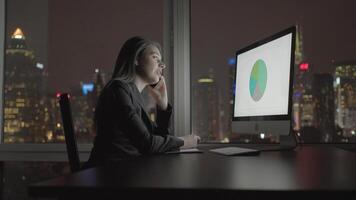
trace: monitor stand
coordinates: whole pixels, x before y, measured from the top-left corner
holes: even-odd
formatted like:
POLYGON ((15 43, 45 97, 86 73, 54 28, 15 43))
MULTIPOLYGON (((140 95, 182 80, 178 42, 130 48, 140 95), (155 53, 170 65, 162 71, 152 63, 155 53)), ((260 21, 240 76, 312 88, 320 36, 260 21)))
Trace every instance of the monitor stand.
POLYGON ((291 129, 289 134, 287 135, 280 135, 279 139, 281 143, 277 144, 263 144, 259 145, 259 144, 253 146, 252 148, 257 149, 263 151, 275 151, 294 150, 297 146, 297 139, 295 133, 293 129, 291 129))
POLYGON ((284 136, 280 136, 280 145, 281 149, 290 150, 291 150, 295 149, 297 145, 297 141, 293 130, 292 133, 289 135, 284 136))

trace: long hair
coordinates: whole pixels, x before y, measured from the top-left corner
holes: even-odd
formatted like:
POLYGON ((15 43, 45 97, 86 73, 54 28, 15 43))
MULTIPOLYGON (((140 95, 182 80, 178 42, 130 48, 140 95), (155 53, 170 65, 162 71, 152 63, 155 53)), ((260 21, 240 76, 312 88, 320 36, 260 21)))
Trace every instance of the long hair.
POLYGON ((134 79, 137 73, 136 69, 135 62, 149 46, 156 46, 161 52, 161 48, 160 45, 156 42, 137 36, 136 36, 127 40, 122 47, 118 56, 116 62, 114 70, 112 77, 112 79, 118 79, 127 82, 132 82, 134 79))
MULTIPOLYGON (((115 79, 120 80, 126 82, 132 82, 137 74, 137 70, 135 65, 135 61, 143 54, 146 49, 152 45, 156 47, 161 51, 161 46, 156 42, 136 36, 127 40, 122 47, 117 58, 113 74, 111 80, 115 79)), ((102 99, 102 95, 103 91, 102 91, 98 99, 94 114, 94 122, 93 127, 96 132, 98 129, 99 121, 102 116, 104 111, 105 103, 102 99)), ((105 87, 109 86, 111 81, 108 81, 105 87)))

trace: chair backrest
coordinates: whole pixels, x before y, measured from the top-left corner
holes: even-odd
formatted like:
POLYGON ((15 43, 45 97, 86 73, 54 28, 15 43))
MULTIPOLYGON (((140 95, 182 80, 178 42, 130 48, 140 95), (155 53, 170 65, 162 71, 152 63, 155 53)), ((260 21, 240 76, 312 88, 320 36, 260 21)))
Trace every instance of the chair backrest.
POLYGON ((59 96, 59 101, 62 119, 66 145, 69 163, 70 164, 71 172, 75 172, 80 170, 80 162, 77 144, 73 123, 71 108, 70 103, 70 96, 68 93, 64 93, 59 96))

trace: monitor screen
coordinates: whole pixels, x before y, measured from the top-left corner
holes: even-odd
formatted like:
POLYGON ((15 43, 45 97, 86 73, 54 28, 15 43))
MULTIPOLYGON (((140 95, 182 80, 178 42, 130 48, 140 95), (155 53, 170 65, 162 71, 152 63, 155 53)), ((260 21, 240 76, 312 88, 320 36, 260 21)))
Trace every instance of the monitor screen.
POLYGON ((296 32, 296 27, 294 26, 273 35, 248 46, 236 52, 236 62, 235 87, 233 101, 233 112, 231 128, 233 133, 287 136, 283 138, 289 138, 291 131, 292 94, 294 67, 294 56, 296 32))
POLYGON ((292 31, 287 34, 283 34, 268 41, 257 43, 247 48, 242 49, 236 53, 235 95, 234 97, 233 118, 245 117, 262 116, 288 115, 289 107, 291 62, 292 58, 292 31))

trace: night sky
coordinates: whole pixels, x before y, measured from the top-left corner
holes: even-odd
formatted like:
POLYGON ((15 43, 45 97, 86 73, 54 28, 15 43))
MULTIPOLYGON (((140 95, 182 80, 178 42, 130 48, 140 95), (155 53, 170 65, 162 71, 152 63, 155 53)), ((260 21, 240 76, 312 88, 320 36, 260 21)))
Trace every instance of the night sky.
MULTIPOLYGON (((41 0, 32 1, 22 0, 9 0, 7 4, 8 9, 7 18, 7 34, 12 33, 16 26, 23 28, 29 46, 35 53, 39 61, 46 64, 49 75, 49 86, 52 92, 67 91, 71 88, 80 86, 79 81, 90 82, 95 68, 99 68, 106 72, 111 72, 117 55, 124 41, 132 36, 141 35, 162 43, 163 5, 163 0, 146 1, 142 0, 119 1, 115 0, 92 1, 88 0, 53 0, 49 1, 41 0)), ((192 0, 192 33, 191 37, 192 81, 196 80, 201 75, 208 74, 209 68, 213 68, 219 87, 226 87, 228 72, 228 59, 234 56, 235 51, 256 41, 271 35, 294 24, 302 25, 305 58, 310 64, 313 72, 332 72, 331 60, 356 60, 356 19, 354 12, 356 1, 350 0, 317 1, 303 0, 269 0, 265 1, 251 0, 240 1, 236 0, 192 0)))

